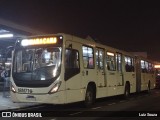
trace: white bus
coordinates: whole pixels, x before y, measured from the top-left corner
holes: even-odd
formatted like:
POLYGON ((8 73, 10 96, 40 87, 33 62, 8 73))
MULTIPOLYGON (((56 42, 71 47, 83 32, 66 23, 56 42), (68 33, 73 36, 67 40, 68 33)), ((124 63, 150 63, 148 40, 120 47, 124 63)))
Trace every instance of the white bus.
MULTIPOLYGON (((11 97, 14 102, 33 102, 55 104, 64 104, 76 102, 80 101, 84 101, 85 105, 88 106, 92 105, 97 98, 108 97, 106 96, 124 95, 126 98, 130 93, 134 93, 138 90, 136 84, 140 84, 138 83, 136 77, 136 61, 135 56, 129 53, 107 46, 88 40, 84 39, 74 36, 66 34, 54 34, 56 35, 36 36, 30 37, 19 40, 16 42, 13 58, 12 72, 11 85, 11 97)), ((139 90, 147 90, 147 88, 139 90)))

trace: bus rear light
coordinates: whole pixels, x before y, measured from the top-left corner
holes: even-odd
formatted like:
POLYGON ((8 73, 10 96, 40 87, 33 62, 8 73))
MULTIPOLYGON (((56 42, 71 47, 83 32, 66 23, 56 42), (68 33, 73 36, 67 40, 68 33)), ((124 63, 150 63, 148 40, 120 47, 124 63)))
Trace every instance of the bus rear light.
POLYGON ((11 87, 11 91, 15 93, 16 93, 16 91, 13 85, 11 87))
POLYGON ((49 94, 53 94, 53 93, 57 92, 61 84, 61 80, 60 82, 56 83, 49 92, 49 94))

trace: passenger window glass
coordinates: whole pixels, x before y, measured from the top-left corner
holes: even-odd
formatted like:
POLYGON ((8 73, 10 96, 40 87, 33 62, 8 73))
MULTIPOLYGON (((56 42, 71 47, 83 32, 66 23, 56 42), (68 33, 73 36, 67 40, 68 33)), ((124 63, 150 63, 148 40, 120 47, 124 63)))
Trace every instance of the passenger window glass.
POLYGON ((115 59, 115 54, 110 52, 107 52, 107 56, 106 60, 107 64, 107 69, 111 71, 115 71, 116 70, 115 59))
POLYGON ((65 80, 67 80, 72 77, 76 75, 80 72, 80 67, 79 58, 79 54, 78 50, 70 49, 66 49, 65 56, 65 80))
POLYGON ((65 67, 68 68, 79 68, 79 58, 78 51, 74 50, 72 50, 66 49, 66 56, 65 61, 66 59, 65 63, 65 67))
POLYGON ((148 73, 149 66, 147 61, 145 61, 145 65, 146 73, 148 73))
POLYGON ((154 73, 154 65, 153 64, 148 62, 149 61, 141 60, 141 69, 142 73, 154 73))
POLYGON ((100 69, 103 69, 104 65, 102 64, 104 63, 103 58, 104 54, 103 50, 100 50, 99 53, 99 65, 100 69))
POLYGON ((122 54, 118 53, 117 52, 116 57, 117 69, 117 71, 122 71, 122 54))
POLYGON ((125 56, 125 68, 126 72, 134 72, 134 58, 127 56, 125 56))
POLYGON ((94 61, 93 52, 93 48, 85 46, 82 46, 83 54, 83 62, 84 68, 89 68, 90 69, 94 68, 94 61))
POLYGON ((96 61, 97 69, 103 69, 104 67, 104 62, 103 57, 104 59, 104 50, 102 49, 97 49, 96 52, 96 61))
POLYGON ((141 69, 142 73, 147 73, 148 71, 148 62, 147 62, 143 60, 141 60, 141 69))

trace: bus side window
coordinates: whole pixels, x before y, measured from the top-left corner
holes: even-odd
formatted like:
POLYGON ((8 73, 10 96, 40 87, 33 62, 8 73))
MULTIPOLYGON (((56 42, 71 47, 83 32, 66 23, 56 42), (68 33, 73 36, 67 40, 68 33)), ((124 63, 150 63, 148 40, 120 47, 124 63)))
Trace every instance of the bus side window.
POLYGON ((65 80, 67 80, 72 77, 79 73, 80 71, 79 56, 79 52, 77 50, 71 49, 66 49, 65 54, 65 64, 64 62, 65 66, 65 80))
POLYGON ((88 46, 82 46, 83 58, 83 64, 84 68, 91 69, 95 68, 94 67, 94 53, 93 55, 94 51, 93 53, 93 48, 88 46))
POLYGON ((116 69, 115 58, 115 54, 110 52, 107 52, 106 61, 107 65, 107 69, 110 71, 115 71, 116 69))
POLYGON ((126 72, 134 72, 135 71, 134 68, 134 58, 129 56, 125 56, 125 68, 126 72))

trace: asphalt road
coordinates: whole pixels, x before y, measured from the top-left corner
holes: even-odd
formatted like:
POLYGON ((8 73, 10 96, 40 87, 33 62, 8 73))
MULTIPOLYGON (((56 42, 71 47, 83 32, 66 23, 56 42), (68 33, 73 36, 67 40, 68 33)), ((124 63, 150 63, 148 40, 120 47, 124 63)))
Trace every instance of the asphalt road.
MULTIPOLYGON (((17 116, 18 114, 16 113, 23 113, 24 117, 26 114, 26 116, 31 113, 37 113, 37 116, 42 116, 41 120, 42 119, 47 120, 95 120, 107 120, 105 119, 114 120, 135 120, 139 120, 143 119, 144 120, 148 120, 152 119, 156 120, 160 119, 160 90, 158 89, 154 89, 156 90, 152 90, 150 94, 148 94, 144 92, 137 94, 132 94, 129 99, 124 99, 120 96, 105 98, 97 100, 95 105, 94 105, 90 108, 84 108, 81 103, 72 104, 66 105, 50 105, 44 104, 36 106, 25 108, 17 109, 10 111, 16 117, 11 119, 13 120, 17 120, 16 114, 17 116)), ((40 120, 40 118, 29 118, 30 119, 28 120, 35 119, 40 120)), ((27 118, 25 118, 25 119, 29 119, 27 118)))

